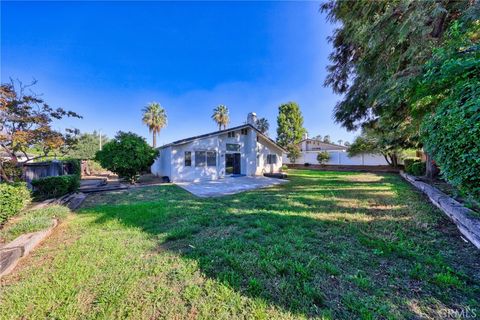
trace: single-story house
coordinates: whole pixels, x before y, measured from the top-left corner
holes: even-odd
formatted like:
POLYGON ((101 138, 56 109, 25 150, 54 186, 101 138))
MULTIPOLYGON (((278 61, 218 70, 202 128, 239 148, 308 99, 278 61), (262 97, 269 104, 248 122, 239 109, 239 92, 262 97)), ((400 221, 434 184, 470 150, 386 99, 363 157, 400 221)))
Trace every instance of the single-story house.
MULTIPOLYGON (((317 157, 318 153, 325 151, 329 153, 330 158, 326 164, 331 165, 354 165, 371 166, 388 165, 388 163, 381 154, 363 154, 352 157, 348 156, 348 147, 336 144, 325 142, 310 138, 306 135, 302 141, 300 141, 298 145, 301 151, 300 156, 295 162, 297 164, 318 164, 317 157)), ((291 163, 286 154, 283 155, 283 163, 287 164, 291 163)))
POLYGON ((158 176, 167 176, 172 181, 187 181, 214 180, 234 175, 240 175, 253 176, 279 172, 282 165, 282 154, 286 151, 255 127, 256 119, 255 113, 249 113, 246 124, 180 140, 167 144, 159 148, 159 156, 151 167, 151 172, 158 176))

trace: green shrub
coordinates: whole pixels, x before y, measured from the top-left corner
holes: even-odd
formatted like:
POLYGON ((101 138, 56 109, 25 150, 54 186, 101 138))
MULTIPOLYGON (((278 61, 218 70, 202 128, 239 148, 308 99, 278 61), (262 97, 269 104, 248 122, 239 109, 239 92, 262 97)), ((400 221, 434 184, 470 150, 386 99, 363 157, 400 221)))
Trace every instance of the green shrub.
POLYGON ((75 175, 79 175, 77 176, 81 177, 81 161, 78 159, 70 159, 63 161, 66 163, 70 166, 71 172, 68 173, 70 174, 75 175))
POLYGON ((415 176, 421 176, 425 175, 426 169, 426 163, 424 162, 414 162, 410 167, 410 173, 415 176))
POLYGON ((420 158, 414 157, 410 157, 412 158, 406 158, 403 160, 404 164, 404 169, 406 173, 412 174, 411 168, 414 163, 416 163, 421 162, 420 158))
POLYGON ((36 179, 31 182, 34 189, 34 195, 36 199, 40 200, 57 197, 64 195, 68 193, 76 191, 80 185, 80 179, 78 175, 73 174, 71 175, 55 176, 47 177, 36 179))
POLYGON ((8 218, 17 214, 21 210, 31 201, 30 192, 27 187, 25 183, 0 183, 0 224, 3 224, 8 218))
POLYGON ((479 48, 480 22, 476 20, 470 23, 455 23, 445 35, 445 40, 443 45, 435 51, 433 56, 426 65, 426 71, 420 84, 417 88, 421 98, 414 108, 431 108, 432 112, 425 117, 421 126, 421 138, 424 150, 431 156, 440 169, 442 176, 449 182, 465 194, 480 199, 480 74, 480 53, 479 48))
POLYGON ((155 149, 148 145, 144 138, 130 132, 125 133, 120 131, 117 134, 114 139, 110 141, 103 146, 103 149, 97 152, 95 160, 99 162, 101 166, 117 174, 121 177, 133 183, 137 180, 141 172, 145 171, 149 171, 151 166, 158 155, 158 150, 155 149))
POLYGON ((317 159, 318 163, 322 165, 326 163, 330 160, 330 154, 326 151, 322 151, 317 154, 317 159))
POLYGON ((280 169, 281 172, 285 172, 288 171, 288 166, 284 164, 280 169))

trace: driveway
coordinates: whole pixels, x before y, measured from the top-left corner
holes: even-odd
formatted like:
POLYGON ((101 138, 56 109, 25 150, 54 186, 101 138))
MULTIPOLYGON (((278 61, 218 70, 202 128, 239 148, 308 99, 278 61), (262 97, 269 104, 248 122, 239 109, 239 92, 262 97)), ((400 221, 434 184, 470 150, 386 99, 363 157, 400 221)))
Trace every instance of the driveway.
POLYGON ((272 186, 288 182, 288 180, 279 179, 260 176, 253 177, 249 176, 241 176, 239 177, 228 177, 217 180, 210 180, 195 182, 177 182, 176 184, 191 193, 199 197, 216 197, 234 194, 250 190, 272 186))

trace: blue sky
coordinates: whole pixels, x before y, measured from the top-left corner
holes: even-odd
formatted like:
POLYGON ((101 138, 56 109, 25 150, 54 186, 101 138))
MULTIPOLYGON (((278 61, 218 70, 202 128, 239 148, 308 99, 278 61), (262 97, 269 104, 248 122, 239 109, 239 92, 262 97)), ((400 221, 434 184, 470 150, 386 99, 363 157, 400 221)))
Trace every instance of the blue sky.
POLYGON ((330 135, 334 139, 353 140, 353 133, 347 132, 332 120, 332 110, 339 97, 323 86, 331 46, 326 39, 333 28, 319 11, 318 2, 38 2, 1 2, 1 81, 5 83, 11 77, 27 82, 34 78, 38 81, 35 91, 40 92, 49 104, 73 110, 84 116, 82 120, 70 120, 55 124, 56 128, 75 127, 86 133, 99 129, 111 137, 119 130, 132 131, 151 139, 148 129, 141 123, 141 110, 148 102, 157 101, 168 111, 168 126, 160 133, 160 144, 217 129, 210 117, 213 108, 220 103, 230 108, 232 126, 243 123, 251 110, 268 119, 271 125, 270 136, 275 137, 277 108, 282 102, 296 101, 301 107, 305 120, 305 126, 310 134, 330 135))

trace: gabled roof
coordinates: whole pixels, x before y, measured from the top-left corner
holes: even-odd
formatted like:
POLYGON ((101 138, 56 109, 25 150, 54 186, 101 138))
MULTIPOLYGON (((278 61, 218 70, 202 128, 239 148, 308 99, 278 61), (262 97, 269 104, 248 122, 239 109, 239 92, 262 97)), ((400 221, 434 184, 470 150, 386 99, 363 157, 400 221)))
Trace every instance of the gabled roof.
POLYGON ((210 137, 215 136, 232 131, 240 130, 244 128, 250 128, 254 130, 261 136, 266 140, 273 144, 281 150, 285 152, 287 151, 273 140, 264 134, 254 126, 250 124, 244 124, 242 125, 226 129, 208 133, 179 140, 173 142, 162 146, 157 149, 167 148, 166 147, 181 145, 196 140, 210 137))
POLYGON ((324 141, 308 138, 300 141, 300 143, 306 141, 312 141, 320 143, 324 145, 328 145, 345 150, 349 149, 348 148, 348 147, 332 143, 322 142, 324 141))

